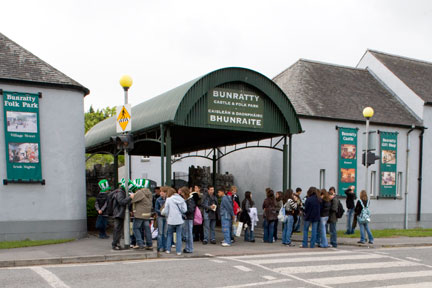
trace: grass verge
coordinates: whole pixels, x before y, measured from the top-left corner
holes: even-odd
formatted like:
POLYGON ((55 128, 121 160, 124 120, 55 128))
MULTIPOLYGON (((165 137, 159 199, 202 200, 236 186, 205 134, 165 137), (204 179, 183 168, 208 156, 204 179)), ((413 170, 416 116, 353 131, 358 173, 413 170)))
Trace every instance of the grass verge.
POLYGON ((12 241, 8 241, 0 242, 0 249, 7 249, 16 248, 29 247, 47 245, 64 243, 73 241, 76 239, 53 239, 51 240, 32 240, 12 241))
MULTIPOLYGON (((374 238, 383 238, 406 237, 432 237, 432 229, 428 229, 416 228, 414 229, 393 229, 373 230, 371 231, 373 235, 374 238)), ((354 234, 348 235, 344 234, 345 231, 338 231, 338 237, 347 238, 358 238, 360 237, 360 233, 357 227, 354 234)))

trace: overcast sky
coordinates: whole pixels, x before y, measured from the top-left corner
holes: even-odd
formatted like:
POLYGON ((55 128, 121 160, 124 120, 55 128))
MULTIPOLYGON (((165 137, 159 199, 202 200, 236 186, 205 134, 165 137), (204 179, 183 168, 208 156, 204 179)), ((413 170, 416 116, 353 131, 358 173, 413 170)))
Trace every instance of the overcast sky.
POLYGON ((135 82, 129 92, 129 103, 135 105, 218 68, 237 66, 252 69, 272 78, 301 58, 355 67, 367 48, 432 62, 432 1, 409 0, 369 1, 329 0, 268 1, 242 0, 195 1, 181 0, 168 1, 124 0, 54 0, 29 0, 11 1, 1 0, 0 32, 59 70, 88 88, 92 91, 85 99, 85 111, 91 106, 98 108, 123 104, 123 93, 118 81, 123 74, 130 74, 135 82))

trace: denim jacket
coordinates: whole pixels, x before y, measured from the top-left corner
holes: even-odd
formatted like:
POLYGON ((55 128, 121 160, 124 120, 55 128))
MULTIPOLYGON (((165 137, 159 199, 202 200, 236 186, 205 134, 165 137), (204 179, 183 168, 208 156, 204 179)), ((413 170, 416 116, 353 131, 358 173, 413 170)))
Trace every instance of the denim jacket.
POLYGON ((233 204, 233 203, 230 197, 226 195, 224 196, 223 197, 221 202, 220 213, 221 219, 232 219, 234 215, 233 204))

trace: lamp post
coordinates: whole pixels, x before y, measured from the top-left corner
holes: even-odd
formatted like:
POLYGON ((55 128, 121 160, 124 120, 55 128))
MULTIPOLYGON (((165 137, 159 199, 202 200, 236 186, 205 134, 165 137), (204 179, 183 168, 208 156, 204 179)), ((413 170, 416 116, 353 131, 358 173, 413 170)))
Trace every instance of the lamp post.
POLYGON ((367 193, 368 183, 368 162, 367 158, 368 154, 369 142, 368 144, 369 139, 368 138, 369 134, 368 129, 369 131, 369 121, 372 116, 373 118, 374 112, 374 111, 371 107, 367 107, 363 109, 363 115, 366 119, 366 136, 365 141, 366 139, 365 150, 365 190, 367 193))
MULTIPOLYGON (((130 231, 129 233, 130 220, 129 205, 126 205, 124 223, 124 248, 127 249, 130 247, 130 231)), ((123 87, 124 91, 124 104, 128 104, 128 90, 132 85, 133 81, 131 77, 129 75, 125 75, 123 76, 122 76, 119 82, 122 87, 123 87)), ((125 189, 126 197, 128 197, 129 175, 129 160, 128 149, 124 147, 125 169, 125 189)), ((122 133, 125 135, 128 135, 128 131, 122 133)))

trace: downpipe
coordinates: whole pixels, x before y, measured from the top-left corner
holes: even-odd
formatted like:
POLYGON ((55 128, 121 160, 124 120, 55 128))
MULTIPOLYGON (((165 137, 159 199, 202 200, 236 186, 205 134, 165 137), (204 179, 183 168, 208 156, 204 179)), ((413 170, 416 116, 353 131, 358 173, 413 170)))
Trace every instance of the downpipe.
POLYGON ((405 187, 405 203, 404 222, 404 229, 408 229, 408 190, 409 184, 408 186, 409 176, 409 165, 410 145, 410 134, 415 128, 415 126, 413 124, 411 128, 407 133, 407 143, 406 156, 406 160, 405 187))

